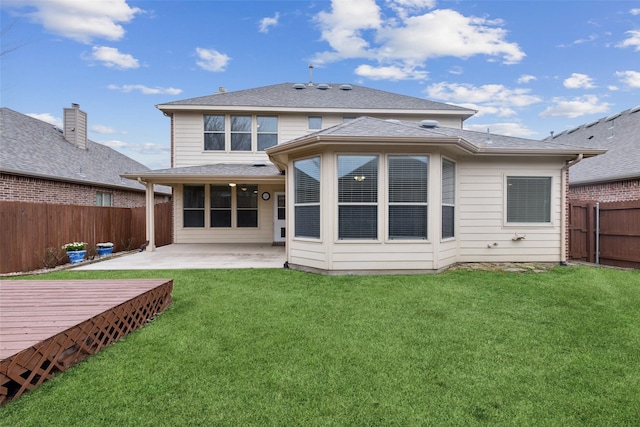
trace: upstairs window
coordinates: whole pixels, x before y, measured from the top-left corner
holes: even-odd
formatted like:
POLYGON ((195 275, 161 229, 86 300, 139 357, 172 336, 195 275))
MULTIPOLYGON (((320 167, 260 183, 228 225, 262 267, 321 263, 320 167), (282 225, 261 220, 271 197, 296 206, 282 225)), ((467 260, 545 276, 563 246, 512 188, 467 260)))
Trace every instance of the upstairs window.
POLYGON ((257 116, 257 137, 258 151, 263 151, 268 148, 277 145, 278 141, 278 118, 274 116, 257 116))
POLYGON ((361 239, 374 240, 378 239, 378 155, 339 155, 338 160, 338 239, 361 239))
POLYGON ((210 151, 225 151, 225 115, 204 115, 204 149, 210 151))
POLYGON ((453 238, 455 235, 454 227, 455 221, 455 163, 447 159, 443 159, 442 164, 442 239, 453 238))
POLYGON ((230 119, 231 135, 231 151, 252 151, 252 141, 251 134, 252 136, 251 116, 240 116, 232 115, 230 119))
POLYGON ((308 119, 308 129, 311 130, 318 130, 322 129, 322 117, 320 116, 309 116, 308 119))
POLYGON ((507 179, 507 223, 551 223, 551 177, 541 177, 509 176, 507 179))
POLYGON ((320 239, 320 157, 314 157, 309 159, 294 161, 294 220, 295 228, 294 233, 295 237, 310 238, 320 239))
POLYGON ((427 239, 428 207, 428 156, 388 156, 388 196, 389 200, 388 213, 388 239, 427 239))

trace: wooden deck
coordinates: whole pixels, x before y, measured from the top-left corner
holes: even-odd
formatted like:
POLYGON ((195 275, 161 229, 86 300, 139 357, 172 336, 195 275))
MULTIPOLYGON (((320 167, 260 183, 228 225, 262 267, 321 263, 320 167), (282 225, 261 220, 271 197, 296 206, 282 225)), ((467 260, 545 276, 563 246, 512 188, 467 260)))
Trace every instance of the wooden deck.
POLYGON ((0 405, 36 387, 53 376, 142 326, 169 306, 174 282, 169 279, 149 279, 145 280, 76 280, 70 281, 24 280, 0 281, 0 405))

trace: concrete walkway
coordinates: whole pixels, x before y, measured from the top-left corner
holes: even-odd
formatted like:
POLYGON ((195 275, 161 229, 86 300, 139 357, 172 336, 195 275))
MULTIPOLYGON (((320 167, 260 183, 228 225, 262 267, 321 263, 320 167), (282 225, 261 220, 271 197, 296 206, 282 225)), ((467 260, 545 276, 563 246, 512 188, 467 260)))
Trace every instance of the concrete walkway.
POLYGON ((73 268, 73 270, 141 270, 194 269, 252 268, 283 268, 286 258, 285 248, 281 246, 262 245, 258 244, 173 244, 167 246, 159 247, 154 251, 134 252, 118 256, 116 255, 100 261, 86 264, 73 268))

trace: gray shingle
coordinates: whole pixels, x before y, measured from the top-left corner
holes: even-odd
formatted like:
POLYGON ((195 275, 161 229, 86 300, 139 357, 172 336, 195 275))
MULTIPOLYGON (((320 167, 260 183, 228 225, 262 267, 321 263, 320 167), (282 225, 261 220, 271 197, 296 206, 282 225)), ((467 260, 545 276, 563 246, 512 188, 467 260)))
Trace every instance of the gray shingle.
MULTIPOLYGON (((87 140, 87 150, 80 149, 64 139, 62 131, 47 123, 6 108, 0 108, 0 171, 55 180, 60 180, 92 185, 115 187, 127 190, 144 191, 144 186, 134 181, 120 177, 122 173, 128 172, 149 171, 147 167, 128 157, 110 148, 92 141, 87 140)), ((156 187, 156 191, 165 194, 171 194, 169 187, 156 187)))
POLYGON ((268 163, 266 164, 214 164, 154 170, 142 175, 155 177, 164 176, 172 176, 176 177, 185 176, 206 176, 227 177, 248 176, 274 178, 282 176, 276 167, 268 163))
POLYGON ((544 140, 574 146, 586 146, 595 148, 608 149, 607 153, 593 158, 586 159, 570 168, 570 184, 582 184, 611 181, 640 177, 640 106, 599 119, 553 136, 549 136, 544 140))
POLYGON ((216 106, 290 108, 326 108, 343 110, 348 109, 386 109, 409 110, 435 110, 456 111, 471 116, 476 111, 458 106, 436 102, 420 98, 392 93, 356 85, 349 85, 352 90, 341 90, 342 84, 329 84, 329 89, 324 90, 318 89, 317 85, 310 87, 305 85, 303 89, 295 89, 292 82, 236 91, 219 93, 211 95, 165 103, 160 106, 216 106))

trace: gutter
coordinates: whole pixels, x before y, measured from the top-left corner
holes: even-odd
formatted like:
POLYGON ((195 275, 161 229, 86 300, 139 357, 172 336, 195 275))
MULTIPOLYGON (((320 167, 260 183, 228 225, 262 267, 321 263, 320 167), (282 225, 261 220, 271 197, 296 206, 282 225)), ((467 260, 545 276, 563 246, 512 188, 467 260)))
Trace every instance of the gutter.
POLYGON ((578 163, 584 158, 584 154, 580 153, 575 159, 568 162, 561 168, 561 199, 562 203, 561 228, 561 265, 567 265, 567 256, 566 252, 567 248, 567 223, 566 225, 567 217, 567 181, 568 169, 578 163))

